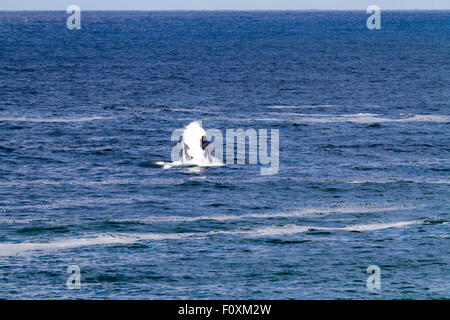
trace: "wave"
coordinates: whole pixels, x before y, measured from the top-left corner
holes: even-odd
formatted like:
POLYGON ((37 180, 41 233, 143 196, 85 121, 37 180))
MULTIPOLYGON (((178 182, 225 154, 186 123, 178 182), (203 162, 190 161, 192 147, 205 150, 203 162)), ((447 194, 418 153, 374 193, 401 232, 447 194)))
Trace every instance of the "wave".
POLYGON ((98 181, 82 180, 75 179, 71 180, 60 180, 44 179, 40 179, 25 181, 0 181, 0 186, 4 186, 11 187, 27 185, 61 185, 84 186, 91 186, 114 185, 126 184, 133 185, 172 185, 181 184, 186 180, 179 178, 146 178, 142 179, 130 178, 122 178, 118 179, 107 179, 98 181))
POLYGON ((273 122, 287 121, 297 123, 360 123, 365 124, 384 123, 421 122, 450 123, 450 116, 442 115, 413 115, 403 116, 399 118, 390 118, 376 114, 369 113, 347 114, 338 115, 316 114, 294 113, 283 113, 281 114, 277 113, 277 115, 285 116, 289 116, 289 118, 259 118, 253 119, 259 121, 275 121, 273 122))
POLYGON ((26 242, 22 243, 0 243, 0 256, 7 256, 18 255, 33 251, 49 251, 69 249, 87 246, 99 245, 122 244, 129 244, 144 240, 156 240, 177 239, 191 235, 189 234, 168 234, 148 233, 146 234, 107 234, 95 235, 97 234, 87 235, 84 237, 70 238, 41 243, 26 242))
POLYGON ((47 222, 47 223, 51 220, 47 219, 34 218, 31 218, 27 219, 0 219, 0 224, 25 224, 37 222, 47 222))
MULTIPOLYGON (((398 228, 414 225, 422 224, 425 222, 422 220, 414 220, 412 221, 393 222, 387 223, 383 223, 365 224, 348 226, 341 228, 334 228, 334 230, 356 231, 371 231, 380 230, 384 229, 397 227, 398 228)), ((329 228, 332 229, 333 231, 333 228, 329 228)))
POLYGON ((191 113, 195 113, 202 112, 202 110, 198 108, 171 108, 167 110, 170 111, 174 112, 191 113))
MULTIPOLYGON (((40 179, 25 181, 0 181, 0 187, 10 187, 39 185, 52 186, 66 185, 79 186, 87 186, 122 185, 177 185, 185 183, 187 179, 181 178, 133 178, 128 178, 108 179, 96 181, 77 179, 66 180, 48 179, 40 179)), ((450 179, 440 178, 435 179, 431 178, 397 177, 375 177, 371 178, 363 177, 335 178, 323 178, 297 177, 277 178, 278 179, 291 181, 321 183, 337 183, 360 184, 368 183, 383 184, 406 182, 424 184, 450 184, 450 179)), ((274 180, 271 175, 266 177, 259 177, 241 181, 243 183, 261 183, 274 180)), ((212 177, 208 177, 208 181, 213 182, 222 182, 232 183, 231 179, 224 177, 216 178, 212 177)), ((154 163, 158 166, 167 169, 175 167, 172 163, 159 161, 154 163)), ((419 162, 416 159, 415 163, 419 162)), ((193 170, 195 167, 191 167, 193 170)))
POLYGON ((363 184, 368 183, 381 184, 396 183, 403 182, 407 183, 428 184, 450 184, 450 180, 446 179, 439 179, 435 180, 425 179, 403 178, 392 178, 386 179, 388 178, 384 179, 366 179, 344 180, 336 180, 336 182, 339 182, 353 184, 363 184))
POLYGON ((365 231, 373 231, 391 228, 397 228, 415 225, 423 224, 425 222, 422 220, 415 220, 411 221, 407 221, 386 223, 377 223, 361 225, 357 225, 341 227, 322 227, 310 226, 288 225, 279 227, 277 226, 265 227, 241 232, 242 234, 254 236, 275 236, 302 233, 315 230, 330 231, 356 231, 360 232, 365 231))
MULTIPOLYGON (((376 176, 372 177, 365 177, 353 176, 346 178, 342 177, 330 178, 310 177, 304 176, 306 177, 289 177, 279 178, 275 177, 275 179, 279 179, 283 181, 294 181, 298 182, 319 183, 325 183, 329 184, 332 183, 361 184, 368 183, 379 184, 402 183, 432 184, 450 184, 450 180, 443 178, 433 178, 395 177, 380 177, 376 176)), ((271 175, 266 177, 261 177, 251 178, 242 182, 246 183, 263 183, 273 181, 274 178, 271 175)), ((415 163, 419 163, 416 160, 415 163)))
POLYGON ((297 118, 293 121, 298 122, 306 122, 329 123, 339 122, 362 123, 368 123, 401 122, 430 122, 445 123, 450 122, 450 116, 438 115, 409 115, 408 117, 398 118, 389 118, 381 116, 377 114, 365 113, 361 113, 357 114, 331 115, 313 115, 311 118, 311 115, 306 115, 303 117, 297 118))
POLYGON ((201 220, 226 221, 231 220, 254 219, 288 218, 302 217, 306 216, 340 214, 361 213, 371 213, 395 211, 413 209, 418 207, 395 206, 381 207, 347 206, 349 207, 321 208, 304 208, 292 210, 288 212, 266 213, 268 214, 256 213, 237 215, 205 215, 193 217, 191 216, 168 216, 158 217, 154 216, 145 218, 123 219, 114 220, 114 222, 138 222, 142 223, 163 222, 189 222, 201 220))
POLYGON ((67 199, 51 202, 53 203, 33 204, 27 204, 15 206, 8 205, 2 206, 2 209, 11 211, 16 210, 22 210, 45 209, 56 209, 67 208, 80 207, 94 205, 94 206, 101 205, 129 204, 150 202, 154 202, 159 200, 163 201, 166 199, 147 197, 136 196, 132 198, 119 197, 115 198, 91 198, 71 199, 67 199))
MULTIPOLYGON (((112 222, 125 222, 146 223, 169 222, 190 222, 202 220, 225 221, 233 220, 256 219, 291 218, 320 215, 322 216, 334 214, 369 213, 387 212, 416 209, 419 207, 415 206, 394 205, 396 206, 381 206, 377 207, 371 206, 351 206, 315 208, 302 208, 291 210, 287 212, 263 213, 253 213, 238 215, 204 215, 192 217, 193 216, 154 216, 142 218, 128 218, 109 220, 112 222)), ((156 201, 153 199, 143 197, 143 198, 124 199, 120 198, 109 198, 69 200, 63 200, 55 202, 51 204, 29 205, 17 206, 3 206, 4 209, 12 210, 39 209, 56 209, 70 207, 86 206, 92 204, 96 205, 111 204, 129 204, 137 202, 156 201)), ((2 219, 0 223, 26 223, 21 220, 14 219, 10 220, 2 219)), ((27 223, 29 219, 24 219, 27 223)))
POLYGON ((295 225, 273 226, 258 228, 247 230, 217 231, 190 233, 153 233, 131 234, 88 234, 82 237, 69 238, 44 242, 0 243, 0 256, 15 256, 37 251, 50 251, 70 249, 87 246, 120 244, 130 244, 142 241, 149 241, 185 239, 191 237, 202 237, 214 235, 223 235, 230 234, 257 237, 287 235, 307 232, 316 230, 335 231, 358 231, 358 232, 379 230, 391 228, 399 228, 414 225, 425 224, 424 220, 378 223, 340 227, 324 227, 295 225))
POLYGON ((90 117, 68 118, 38 118, 16 117, 12 117, 0 118, 0 121, 17 122, 27 122, 48 123, 61 123, 82 122, 86 122, 98 120, 103 120, 112 119, 110 118, 98 116, 92 116, 90 117))
POLYGON ((268 106, 268 108, 275 109, 301 109, 320 108, 326 108, 335 106, 337 105, 329 104, 325 104, 323 105, 280 105, 268 106))

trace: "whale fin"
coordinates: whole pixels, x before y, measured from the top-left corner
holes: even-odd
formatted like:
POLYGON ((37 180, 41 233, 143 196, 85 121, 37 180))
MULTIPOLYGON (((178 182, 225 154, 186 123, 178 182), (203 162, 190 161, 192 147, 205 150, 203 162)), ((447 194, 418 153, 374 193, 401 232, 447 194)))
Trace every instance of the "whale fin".
POLYGON ((188 150, 189 150, 189 146, 186 144, 187 143, 181 142, 183 146, 183 152, 184 158, 188 161, 193 159, 193 157, 189 155, 188 150))
POLYGON ((207 140, 206 136, 202 136, 201 141, 201 147, 204 151, 206 147, 212 143, 208 141, 207 140))

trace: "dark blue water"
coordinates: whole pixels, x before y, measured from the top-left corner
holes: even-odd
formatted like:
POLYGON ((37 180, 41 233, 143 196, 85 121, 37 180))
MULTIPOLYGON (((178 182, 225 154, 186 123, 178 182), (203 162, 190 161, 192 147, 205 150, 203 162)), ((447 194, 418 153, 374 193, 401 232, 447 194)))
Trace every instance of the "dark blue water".
POLYGON ((367 30, 365 12, 347 12, 82 12, 81 30, 66 29, 66 12, 0 12, 0 298, 143 298, 147 299, 192 298, 306 299, 341 298, 450 298, 449 236, 450 40, 450 12, 382 12, 381 30, 367 30), (237 164, 191 170, 184 168, 163 169, 157 162, 171 162, 171 132, 195 120, 202 120, 204 129, 278 129, 280 133, 280 166, 277 175, 260 176, 261 165, 237 164), (378 265, 381 270, 381 289, 372 293, 366 286, 368 265, 378 265), (81 270, 81 290, 69 290, 66 285, 68 265, 78 265, 81 270))

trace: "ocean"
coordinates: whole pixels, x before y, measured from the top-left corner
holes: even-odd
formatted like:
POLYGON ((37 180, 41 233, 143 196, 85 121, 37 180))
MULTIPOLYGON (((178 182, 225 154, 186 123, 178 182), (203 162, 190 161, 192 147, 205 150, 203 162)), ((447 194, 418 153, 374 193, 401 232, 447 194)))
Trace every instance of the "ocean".
POLYGON ((450 11, 381 11, 381 30, 368 30, 366 11, 81 12, 81 29, 68 30, 66 11, 0 12, 0 299, 450 299, 449 235, 450 163, 450 11), (279 169, 275 174, 261 175, 263 164, 235 163, 217 167, 163 167, 160 163, 170 163, 175 142, 170 139, 173 131, 200 120, 204 129, 279 130, 279 169), (379 274, 367 272, 373 265, 379 274), (373 276, 379 276, 374 288, 373 276))

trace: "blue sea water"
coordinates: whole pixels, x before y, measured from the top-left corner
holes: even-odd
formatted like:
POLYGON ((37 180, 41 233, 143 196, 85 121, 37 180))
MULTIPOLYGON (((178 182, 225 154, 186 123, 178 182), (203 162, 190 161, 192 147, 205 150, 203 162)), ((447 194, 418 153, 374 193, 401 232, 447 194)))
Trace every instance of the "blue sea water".
POLYGON ((81 12, 81 30, 66 29, 66 12, 0 12, 0 298, 7 299, 180 299, 450 299, 449 235, 450 41, 450 11, 382 12, 381 30, 368 30, 366 12, 81 12), (164 169, 158 162, 169 162, 174 143, 170 139, 172 131, 200 119, 205 129, 278 129, 280 134, 279 173, 272 175, 260 175, 261 165, 237 164, 193 170, 186 168, 164 169), (380 266, 381 289, 373 292, 366 287, 368 265, 380 266), (81 267, 81 290, 69 290, 66 284, 69 264, 81 267))

